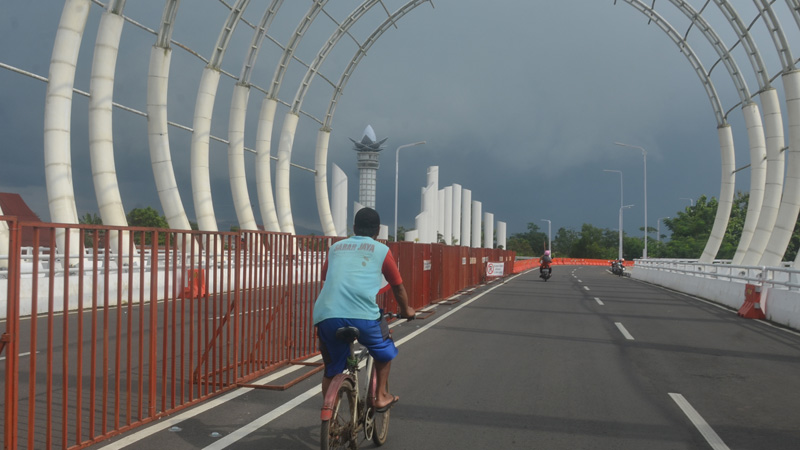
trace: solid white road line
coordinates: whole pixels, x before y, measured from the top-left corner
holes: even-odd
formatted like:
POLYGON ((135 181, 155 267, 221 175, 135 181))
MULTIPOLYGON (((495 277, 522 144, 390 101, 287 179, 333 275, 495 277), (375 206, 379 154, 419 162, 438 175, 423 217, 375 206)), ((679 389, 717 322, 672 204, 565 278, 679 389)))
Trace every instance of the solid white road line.
MULTIPOLYGON (((27 356, 31 354, 30 352, 23 352, 19 354, 19 357, 22 357, 27 356)), ((0 361, 4 360, 8 357, 5 356, 1 356, 3 357, 0 357, 0 361)), ((37 350, 36 354, 40 353, 37 350)))
MULTIPOLYGON (((157 423, 116 442, 103 447, 99 450, 115 450, 123 448, 156 433, 247 393, 253 388, 240 388, 218 398, 208 401, 193 409, 157 423)), ((226 447, 254 432, 259 428, 278 418, 321 392, 321 385, 317 385, 270 412, 260 417, 241 428, 222 438, 204 449, 221 449, 226 447)), ((461 304, 402 339, 395 342, 398 347, 444 319, 459 310, 474 302, 504 284, 499 284, 461 304)), ((289 373, 302 368, 303 365, 283 370, 255 383, 258 384, 266 384, 289 373)), ((321 356, 316 356, 308 361, 318 361, 321 356)), ((405 321, 398 321, 391 325, 396 326, 405 321)), ((523 274, 519 274, 509 278, 509 281, 523 274)), ((424 310, 432 309, 429 307, 424 310)))
POLYGON ((615 322, 615 325, 627 340, 634 340, 633 336, 631 335, 623 325, 623 324, 619 322, 615 322))
POLYGON ((597 303, 601 306, 605 305, 604 304, 600 299, 601 298, 596 297, 594 298, 597 303))
POLYGON ((729 450, 729 448, 703 418, 689 403, 681 394, 673 393, 669 393, 670 396, 699 431, 714 450, 729 450))

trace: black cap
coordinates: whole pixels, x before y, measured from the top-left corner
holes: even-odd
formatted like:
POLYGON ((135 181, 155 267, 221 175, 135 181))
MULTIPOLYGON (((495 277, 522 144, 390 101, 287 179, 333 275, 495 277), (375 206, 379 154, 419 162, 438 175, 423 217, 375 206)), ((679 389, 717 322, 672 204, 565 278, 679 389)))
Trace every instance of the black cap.
POLYGON ((380 218, 378 212, 371 208, 365 207, 356 212, 354 223, 354 227, 353 227, 355 235, 360 236, 376 236, 380 229, 380 218))

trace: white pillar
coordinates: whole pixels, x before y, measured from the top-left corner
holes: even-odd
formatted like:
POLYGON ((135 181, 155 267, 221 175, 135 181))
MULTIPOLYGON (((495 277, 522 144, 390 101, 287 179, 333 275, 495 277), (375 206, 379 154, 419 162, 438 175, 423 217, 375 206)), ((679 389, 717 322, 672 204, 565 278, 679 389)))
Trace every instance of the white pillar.
POLYGON ((388 225, 380 225, 379 233, 377 239, 384 240, 388 240, 389 233, 389 229, 388 225))
POLYGON ((795 226, 800 208, 800 147, 800 95, 800 71, 795 70, 781 76, 784 86, 787 109, 788 134, 787 167, 782 199, 775 225, 762 258, 760 265, 771 266, 777 266, 781 263, 795 226))
POLYGON ((437 224, 436 211, 436 205, 438 198, 438 190, 435 189, 435 185, 430 185, 424 189, 425 207, 422 213, 424 216, 424 228, 420 229, 421 235, 420 234, 421 242, 428 243, 435 243, 437 239, 436 222, 437 224))
POLYGON ((471 190, 467 189, 463 189, 462 192, 461 225, 461 239, 459 245, 467 247, 471 246, 471 222, 472 218, 471 199, 471 190))
POLYGON ((472 239, 472 248, 481 248, 481 237, 482 203, 478 201, 472 201, 472 225, 471 229, 472 239))
POLYGON ((271 177, 271 138, 274 126, 274 119, 277 104, 276 100, 265 98, 262 102, 260 112, 256 140, 256 178, 259 206, 265 231, 276 232, 281 232, 274 199, 271 177))
POLYGON ((285 117, 279 141, 275 176, 276 178, 276 203, 279 223, 282 232, 289 233, 294 235, 295 231, 291 208, 290 185, 290 173, 292 148, 297 126, 299 120, 299 116, 289 111, 285 117))
POLYGON ((486 212, 484 215, 484 243, 483 247, 490 249, 494 248, 494 214, 486 212))
POLYGON ((415 238, 416 241, 422 243, 429 243, 427 240, 427 226, 428 228, 427 220, 428 214, 423 211, 415 217, 415 226, 417 234, 415 238))
POLYGON ((218 231, 218 225, 216 221, 211 192, 210 178, 209 146, 211 130, 211 123, 217 88, 221 74, 219 70, 207 66, 203 71, 198 91, 193 119, 193 129, 191 143, 191 174, 192 190, 195 212, 199 229, 205 231, 218 231))
POLYGON ((336 236, 337 232, 334 221, 329 200, 327 177, 327 158, 330 135, 329 131, 325 129, 321 129, 318 133, 315 155, 315 176, 314 180, 318 213, 323 231, 324 235, 329 236, 336 236))
POLYGON ((721 182, 719 202, 714 224, 704 250, 700 258, 700 262, 707 263, 711 263, 716 257, 725 233, 728 223, 732 206, 735 189, 735 175, 734 144, 730 125, 718 126, 718 133, 720 142, 721 156, 721 182))
POLYGON ((437 242, 438 208, 438 190, 439 166, 430 166, 427 171, 426 205, 423 212, 427 214, 426 223, 426 234, 423 242, 428 243, 433 243, 437 242))
POLYGON ((506 222, 498 221, 497 224, 496 236, 497 238, 497 248, 502 247, 503 250, 507 250, 506 233, 507 226, 506 222))
POLYGON ((169 140, 169 131, 167 109, 168 87, 171 57, 172 53, 171 49, 154 46, 151 50, 148 74, 147 99, 147 128, 151 165, 153 171, 155 183, 162 209, 170 228, 175 229, 189 230, 191 227, 178 189, 172 161, 169 140))
POLYGON ((750 188, 749 201, 745 220, 735 256, 731 262, 736 265, 740 265, 749 246, 757 225, 763 202, 765 189, 767 165, 766 156, 766 146, 763 125, 760 112, 757 104, 751 103, 742 108, 749 140, 750 154, 750 188))
MULTIPOLYGON (((0 220, 0 268, 8 268, 8 260, 1 257, 9 254, 9 250, 10 242, 9 243, 10 235, 8 224, 4 220, 0 220)), ((0 216, 4 215, 3 214, 2 208, 0 208, 0 216)))
POLYGON ((332 216, 337 236, 344 237, 347 235, 347 187, 348 179, 345 173, 337 165, 333 164, 332 167, 332 216))
POLYGON ((783 150, 785 142, 783 124, 779 98, 776 89, 772 88, 760 93, 764 122, 767 162, 766 180, 764 198, 758 222, 748 250, 742 261, 743 265, 757 265, 761 259, 775 224, 779 209, 782 195, 785 168, 783 150))
POLYGON ((456 245, 463 245, 461 241, 461 224, 462 194, 462 186, 458 184, 452 184, 452 221, 451 219, 452 226, 452 242, 456 245))
MULTIPOLYGON (((119 44, 124 21, 121 15, 106 11, 103 15, 99 26, 93 59, 90 86, 89 113, 89 146, 94 188, 103 225, 128 226, 127 220, 120 194, 115 163, 112 119, 115 73, 119 44)), ((121 248, 126 253, 129 247, 128 233, 122 233, 121 247, 119 241, 120 233, 111 231, 109 247, 112 252, 116 252, 121 248)))
POLYGON ((249 85, 235 84, 230 107, 228 133, 228 167, 232 198, 240 229, 245 230, 256 230, 257 226, 251 204, 247 184, 245 165, 244 144, 245 121, 249 94, 249 85))
POLYGON ((443 230, 444 240, 447 245, 452 245, 452 221, 453 213, 452 215, 453 203, 453 189, 451 185, 444 188, 444 207, 442 208, 444 213, 444 223, 443 230))
POLYGON ((444 189, 440 189, 437 193, 437 209, 435 213, 437 226, 437 237, 435 242, 439 243, 439 236, 441 235, 444 240, 444 231, 445 209, 445 194, 444 189))
POLYGON ((418 230, 407 230, 404 237, 404 241, 409 242, 417 242, 419 237, 418 230))
MULTIPOLYGON (((44 164, 48 203, 51 221, 57 223, 78 224, 78 218, 72 179, 71 150, 71 115, 74 83, 77 63, 82 37, 91 7, 90 0, 66 0, 64 4, 54 43, 49 69, 49 73, 45 99, 44 124, 44 164)), ((78 251, 78 232, 70 233, 71 249, 65 249, 65 232, 61 231, 56 234, 57 246, 63 252, 75 256, 78 251)))

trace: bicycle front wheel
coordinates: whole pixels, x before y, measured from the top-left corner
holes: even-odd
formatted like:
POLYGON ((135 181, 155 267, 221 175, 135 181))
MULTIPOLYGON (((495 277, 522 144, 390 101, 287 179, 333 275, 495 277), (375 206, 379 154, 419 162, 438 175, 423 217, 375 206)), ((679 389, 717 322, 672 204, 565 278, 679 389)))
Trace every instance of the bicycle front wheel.
POLYGON ((387 410, 384 412, 375 412, 373 417, 374 429, 372 439, 376 446, 381 446, 386 442, 388 435, 390 414, 391 410, 387 410))
MULTIPOLYGON (((373 429, 372 440, 376 446, 382 446, 386 441, 388 436, 389 422, 391 409, 389 409, 384 412, 378 412, 373 409, 373 429)), ((373 389, 370 391, 374 392, 377 388, 376 383, 376 373, 373 367, 371 385, 373 389)), ((387 384, 387 390, 388 388, 388 382, 387 384)))
POLYGON ((337 393, 337 399, 334 406, 332 415, 330 419, 321 423, 321 450, 344 449, 356 449, 357 445, 354 434, 356 425, 353 421, 354 413, 356 406, 356 401, 354 387, 350 380, 344 380, 340 386, 337 393))

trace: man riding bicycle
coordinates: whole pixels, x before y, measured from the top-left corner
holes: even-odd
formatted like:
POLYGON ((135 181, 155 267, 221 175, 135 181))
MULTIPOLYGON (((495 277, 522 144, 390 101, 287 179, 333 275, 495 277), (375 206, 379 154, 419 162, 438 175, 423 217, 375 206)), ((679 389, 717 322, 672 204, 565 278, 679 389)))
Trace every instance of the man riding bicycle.
POLYGON ((407 293, 393 256, 387 246, 375 240, 380 228, 380 217, 374 209, 362 208, 355 216, 353 228, 355 235, 332 245, 322 269, 323 286, 314 306, 313 321, 316 327, 325 368, 322 384, 323 399, 334 376, 343 371, 349 354, 349 344, 336 338, 336 329, 347 326, 354 326, 360 330, 359 342, 367 348, 375 362, 378 390, 374 404, 377 410, 386 410, 399 400, 398 396, 391 395, 387 389, 391 363, 398 352, 389 333, 388 326, 376 302, 376 296, 381 288, 382 278, 386 279, 391 287, 403 317, 414 318, 415 310, 409 306, 407 293))

